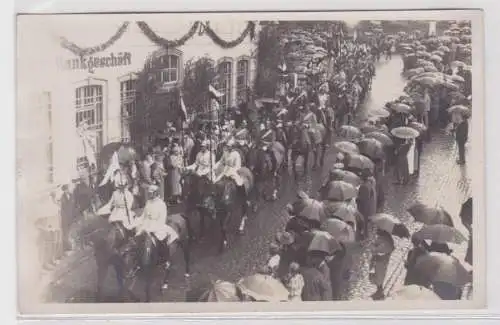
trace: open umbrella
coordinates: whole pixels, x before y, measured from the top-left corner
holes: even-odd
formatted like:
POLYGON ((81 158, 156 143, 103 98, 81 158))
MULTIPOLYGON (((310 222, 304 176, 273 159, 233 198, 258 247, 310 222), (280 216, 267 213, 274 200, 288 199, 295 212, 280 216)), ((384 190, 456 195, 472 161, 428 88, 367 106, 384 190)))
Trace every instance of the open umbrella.
POLYGON ((402 139, 412 139, 416 138, 420 135, 419 132, 412 128, 408 127, 398 127, 391 130, 391 134, 392 134, 396 137, 402 139))
POLYGON ((377 140, 385 146, 392 146, 393 144, 393 142, 391 138, 382 132, 377 131, 375 132, 371 132, 365 135, 365 138, 372 138, 377 140))
POLYGON ((447 225, 441 224, 436 224, 434 225, 424 225, 420 230, 412 235, 417 239, 426 240, 430 240, 434 242, 441 243, 453 243, 460 244, 468 240, 460 231, 453 227, 447 225))
MULTIPOLYGON (((437 55, 438 56, 442 59, 443 55, 444 57, 444 53, 443 51, 435 50, 437 51, 433 51, 432 54, 433 55, 437 55)), ((432 60, 432 55, 431 57, 432 60)))
POLYGON ((336 168, 332 170, 331 169, 330 174, 334 180, 340 180, 351 184, 356 187, 360 185, 361 184, 361 180, 359 176, 352 172, 345 170, 336 168))
POLYGON ((217 280, 210 288, 201 295, 199 301, 206 302, 234 302, 241 301, 237 294, 237 289, 235 284, 227 281, 217 280))
POLYGON ((411 122, 408 126, 416 130, 420 133, 426 132, 427 128, 423 123, 415 122, 411 122))
POLYGON ((341 152, 346 153, 359 153, 359 149, 355 143, 347 141, 339 141, 334 144, 334 147, 341 152))
POLYGON ((406 226, 401 223, 401 221, 392 215, 384 213, 378 213, 372 216, 369 216, 369 221, 373 223, 376 227, 389 233, 397 236, 403 238, 410 238, 410 233, 406 226))
POLYGON ((467 106, 461 105, 455 105, 448 108, 448 112, 451 114, 455 113, 459 113, 463 115, 467 115, 470 114, 470 110, 467 106))
POLYGON ((387 110, 383 108, 375 108, 368 111, 369 115, 376 117, 380 117, 385 118, 390 116, 390 112, 387 110))
POLYGON ((458 75, 453 75, 449 78, 453 81, 456 82, 461 82, 461 83, 465 82, 465 79, 462 77, 458 75))
POLYGON ((359 212, 351 205, 345 202, 324 202, 324 211, 327 218, 337 218, 342 220, 347 223, 356 224, 356 217, 359 212))
POLYGON ((375 139, 371 138, 366 138, 357 143, 360 153, 372 159, 379 159, 383 158, 385 154, 384 149, 382 143, 375 139))
POLYGON ((324 211, 323 203, 320 201, 313 199, 308 198, 304 202, 304 208, 297 212, 297 216, 303 217, 307 219, 316 221, 320 221, 325 218, 324 211))
POLYGON ((409 113, 413 110, 412 107, 406 104, 400 103, 395 103, 391 105, 391 109, 392 109, 397 112, 404 113, 409 113))
POLYGON ((437 224, 442 224, 447 225, 453 227, 454 225, 451 217, 448 212, 446 212, 443 208, 439 207, 433 207, 426 205, 422 203, 416 203, 410 207, 407 211, 411 214, 416 221, 421 222, 428 225, 437 224))
POLYGON ((355 168, 360 170, 367 169, 368 169, 373 172, 374 168, 374 164, 372 160, 365 156, 360 154, 354 154, 356 155, 351 155, 347 165, 347 167, 355 168))
POLYGON ((289 293, 282 283, 278 280, 269 275, 259 274, 255 274, 250 276, 245 277, 238 281, 237 286, 243 294, 247 295, 253 298, 258 301, 275 302, 288 301, 289 293))
POLYGON ((313 236, 311 241, 308 247, 308 251, 318 251, 323 252, 329 255, 331 255, 336 251, 340 249, 341 247, 339 243, 332 235, 325 231, 315 230, 313 232, 313 236))
POLYGON ((442 57, 438 56, 440 55, 435 55, 435 54, 431 56, 430 59, 431 60, 435 61, 440 62, 442 61, 442 57))
POLYGON ((376 125, 369 123, 362 123, 364 124, 360 126, 360 129, 363 134, 373 132, 378 131, 378 127, 376 125))
POLYGON ((343 220, 332 218, 324 220, 321 226, 321 230, 322 230, 330 234, 334 238, 338 241, 344 243, 351 243, 355 241, 355 233, 353 228, 343 220))
POLYGON ((356 142, 357 142, 362 139, 363 136, 361 131, 357 128, 353 126, 347 125, 342 125, 338 133, 339 135, 349 141, 356 142))
POLYGON ((451 284, 455 286, 462 286, 472 281, 471 273, 469 273, 461 262, 453 256, 442 253, 435 252, 431 252, 417 258, 415 263, 414 270, 431 281, 432 282, 441 282, 451 284))
POLYGON ((326 197, 327 200, 336 201, 345 201, 353 198, 357 196, 358 192, 356 188, 350 183, 343 181, 337 181, 330 182, 328 190, 326 197))
POLYGON ((428 72, 436 72, 439 70, 434 66, 426 65, 424 68, 425 71, 428 72))
POLYGON ((445 52, 450 52, 450 48, 446 46, 443 45, 438 47, 438 51, 445 52))
POLYGON ((418 300, 433 301, 442 300, 438 295, 431 290, 425 287, 417 285, 408 285, 396 291, 387 298, 387 300, 399 300, 397 301, 406 300, 418 300))

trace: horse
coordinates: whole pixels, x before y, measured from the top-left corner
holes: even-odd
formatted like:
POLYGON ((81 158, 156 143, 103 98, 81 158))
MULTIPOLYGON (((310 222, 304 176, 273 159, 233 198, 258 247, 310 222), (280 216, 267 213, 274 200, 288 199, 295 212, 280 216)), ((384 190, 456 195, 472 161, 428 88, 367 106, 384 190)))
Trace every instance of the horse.
POLYGON ((248 155, 249 166, 254 174, 255 182, 254 190, 258 195, 262 194, 265 199, 276 200, 279 187, 281 183, 281 172, 285 164, 285 157, 286 151, 282 144, 278 142, 275 142, 270 150, 265 150, 261 147, 253 147, 250 151, 248 155), (264 190, 267 188, 272 188, 272 194, 270 197, 266 197, 267 191, 264 190), (277 165, 273 166, 273 157, 277 165))
POLYGON ((188 218, 181 214, 173 214, 168 217, 167 224, 173 228, 177 233, 179 237, 169 244, 166 243, 167 239, 160 241, 151 233, 144 233, 130 240, 127 244, 123 254, 124 258, 124 266, 127 271, 126 276, 127 282, 131 280, 135 283, 139 277, 145 280, 144 292, 146 302, 151 302, 151 289, 158 267, 163 266, 164 275, 163 276, 161 289, 168 290, 168 280, 171 268, 171 260, 179 248, 183 252, 185 267, 185 277, 190 277, 190 235, 191 229, 188 218))
POLYGON ((291 156, 292 169, 296 180, 299 178, 296 169, 296 161, 301 155, 304 159, 304 175, 308 174, 307 173, 309 157, 310 152, 314 152, 314 161, 313 170, 317 168, 319 159, 320 166, 323 166, 326 149, 326 132, 324 126, 319 123, 315 131, 319 133, 319 140, 316 144, 310 133, 309 129, 301 127, 298 125, 294 125, 290 128, 291 156), (320 150, 322 151, 320 156, 320 150))

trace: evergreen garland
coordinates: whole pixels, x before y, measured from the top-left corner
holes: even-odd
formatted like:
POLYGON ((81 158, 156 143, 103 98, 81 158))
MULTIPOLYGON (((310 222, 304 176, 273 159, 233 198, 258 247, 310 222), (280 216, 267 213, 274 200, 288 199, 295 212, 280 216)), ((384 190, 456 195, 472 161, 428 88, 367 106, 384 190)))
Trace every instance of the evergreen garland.
POLYGON ((205 27, 205 31, 212 41, 218 45, 223 48, 230 48, 235 47, 242 43, 247 36, 250 35, 250 38, 253 39, 255 35, 255 22, 248 22, 245 29, 239 37, 232 41, 225 41, 221 39, 209 25, 207 21, 205 27))
POLYGON ((115 42, 122 37, 127 30, 130 22, 124 22, 119 28, 115 34, 105 42, 99 45, 92 47, 86 48, 82 48, 70 41, 64 37, 60 37, 61 46, 66 49, 72 52, 76 55, 81 57, 84 56, 89 56, 94 54, 100 52, 104 51, 115 43, 115 42))
POLYGON ((146 22, 142 21, 137 21, 136 23, 146 37, 156 44, 165 48, 174 47, 178 47, 184 45, 186 41, 193 37, 199 27, 199 23, 198 21, 193 24, 188 32, 178 40, 173 40, 171 41, 163 38, 156 34, 146 22))

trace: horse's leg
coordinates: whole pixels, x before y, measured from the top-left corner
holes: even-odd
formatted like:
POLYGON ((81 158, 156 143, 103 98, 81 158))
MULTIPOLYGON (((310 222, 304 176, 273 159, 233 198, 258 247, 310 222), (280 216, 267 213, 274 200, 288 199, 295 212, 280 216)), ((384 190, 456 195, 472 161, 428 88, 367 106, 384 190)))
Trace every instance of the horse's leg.
POLYGON ((305 177, 308 173, 308 164, 309 160, 310 150, 306 150, 303 155, 304 157, 304 161, 303 174, 305 177))
POLYGON ((227 248, 228 244, 227 237, 226 225, 227 215, 228 212, 222 210, 218 217, 221 234, 221 236, 219 248, 219 253, 223 253, 224 249, 227 248))
POLYGON ((107 263, 103 262, 97 262, 97 283, 96 298, 97 302, 101 302, 102 298, 102 292, 104 281, 106 277, 109 265, 107 263))
POLYGON ((182 240, 184 241, 180 241, 180 245, 183 252, 185 265, 185 278, 189 278, 190 276, 190 260, 191 246, 189 241, 187 240, 182 240))
POLYGON ((167 255, 168 253, 167 259, 164 265, 164 274, 163 278, 162 289, 164 290, 168 289, 168 280, 170 276, 171 265, 171 261, 175 251, 173 243, 172 245, 168 245, 164 248, 167 250, 167 255))

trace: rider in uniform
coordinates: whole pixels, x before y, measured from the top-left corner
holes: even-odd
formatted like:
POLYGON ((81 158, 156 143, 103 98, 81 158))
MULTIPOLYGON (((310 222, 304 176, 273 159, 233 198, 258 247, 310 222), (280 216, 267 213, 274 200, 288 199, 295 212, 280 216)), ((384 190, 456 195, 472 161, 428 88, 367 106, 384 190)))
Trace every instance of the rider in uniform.
POLYGON ((276 157, 274 155, 273 150, 272 152, 273 145, 276 140, 276 133, 269 120, 267 120, 264 127, 262 128, 259 142, 262 146, 262 149, 270 154, 272 162, 273 167, 273 171, 276 171, 277 165, 276 157))
POLYGON ((300 120, 302 124, 308 131, 312 139, 311 140, 315 141, 315 135, 314 133, 316 129, 317 125, 317 119, 315 113, 311 111, 311 104, 307 105, 306 105, 302 114, 300 120))
POLYGON ((128 190, 127 185, 127 180, 124 176, 120 178, 115 180, 115 184, 117 188, 113 193, 111 198, 109 202, 99 210, 110 210, 111 212, 108 221, 111 223, 121 224, 125 229, 129 231, 134 228, 133 223, 134 214, 133 213, 132 208, 134 201, 134 197, 132 193, 128 190))
POLYGON ((245 191, 244 186, 244 180, 238 173, 242 165, 240 153, 235 148, 235 143, 234 139, 231 139, 224 144, 222 158, 215 164, 214 170, 218 171, 218 174, 214 181, 215 184, 224 177, 228 177, 234 180, 241 194, 244 195, 245 191))
MULTIPOLYGON (((215 154, 208 149, 209 143, 206 139, 201 144, 201 150, 197 155, 195 161, 192 165, 186 167, 186 170, 193 170, 195 174, 199 176, 201 181, 202 176, 210 181, 214 179, 213 168, 215 164, 215 154)), ((201 185, 200 181, 197 185, 201 185)))

